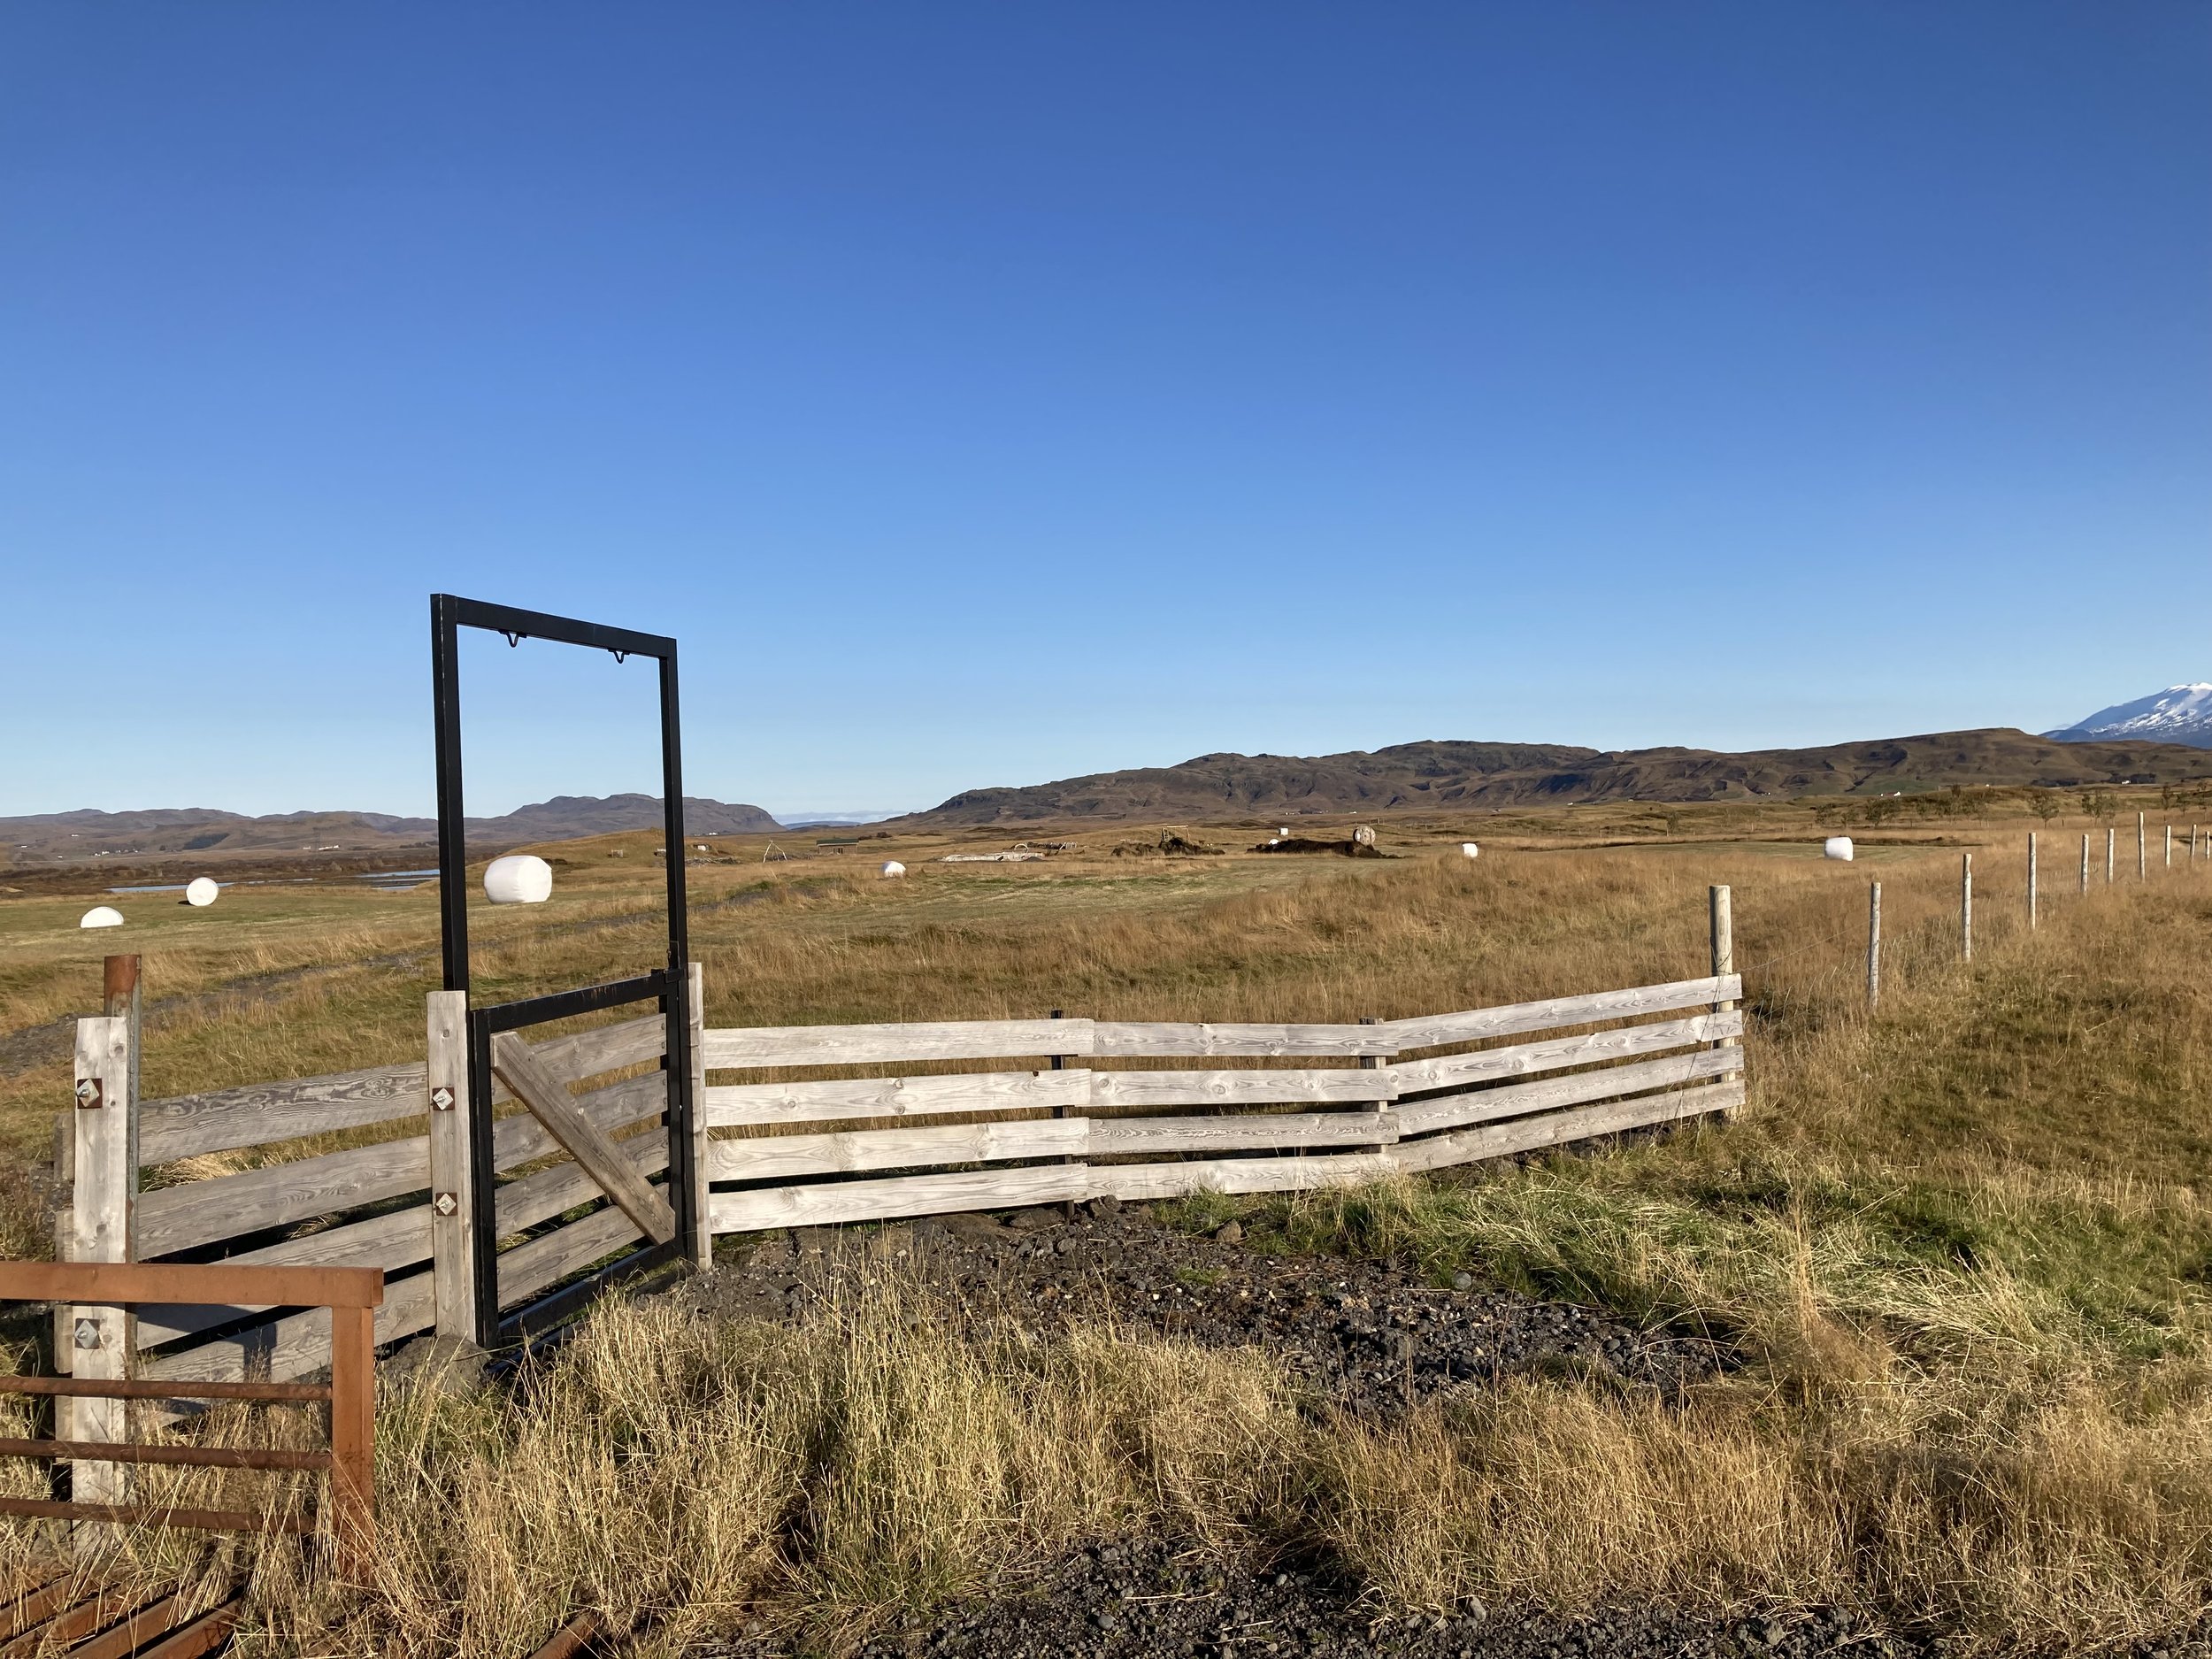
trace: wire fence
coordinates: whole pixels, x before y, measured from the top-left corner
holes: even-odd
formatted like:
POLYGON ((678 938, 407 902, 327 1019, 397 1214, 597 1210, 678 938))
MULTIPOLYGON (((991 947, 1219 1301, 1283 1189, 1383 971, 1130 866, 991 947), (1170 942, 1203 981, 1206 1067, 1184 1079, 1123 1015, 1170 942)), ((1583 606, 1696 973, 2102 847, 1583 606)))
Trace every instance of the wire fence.
POLYGON ((1886 1002, 1955 977, 1976 963, 2001 959, 2085 906, 2098 906, 2139 893, 2199 894, 2212 887, 2212 825, 2155 824, 2111 823, 2086 830, 2039 830, 2015 840, 1939 855, 1868 861, 1863 879, 1796 893, 1779 914, 1752 902, 1738 907, 1735 958, 1755 1018, 1800 1030, 1870 1016, 1886 1002))

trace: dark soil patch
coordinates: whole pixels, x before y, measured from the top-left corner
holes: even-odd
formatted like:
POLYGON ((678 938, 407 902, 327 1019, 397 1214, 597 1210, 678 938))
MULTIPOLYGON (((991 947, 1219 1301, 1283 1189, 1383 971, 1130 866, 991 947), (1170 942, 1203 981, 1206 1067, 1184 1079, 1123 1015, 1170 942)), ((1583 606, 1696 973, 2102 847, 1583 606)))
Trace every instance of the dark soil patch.
MULTIPOLYGON (((1798 1659, 1847 1653, 1859 1659, 1902 1659, 1931 1651, 1917 1642, 1885 1633, 1840 1609, 1739 1618, 1695 1617, 1650 1606, 1617 1606, 1569 1619, 1525 1609, 1491 1612, 1471 1601, 1447 1612, 1382 1609, 1328 1574, 1252 1560, 1225 1563, 1209 1552, 1147 1543, 1097 1546, 1071 1557, 1028 1594, 993 1595, 949 1610, 895 1622, 860 1647, 857 1659, 1056 1659, 1078 1655, 1105 1659, 1288 1659, 1288 1655, 1326 1655, 1333 1659, 1564 1659, 1571 1655, 1619 1659, 1736 1659, 1746 1655, 1798 1659)), ((708 1650, 699 1659, 764 1659, 785 1651, 769 1639, 756 1637, 708 1650)))
POLYGON ((1101 1201, 1068 1216, 1058 1208, 1017 1212, 1009 1225, 974 1214, 863 1230, 803 1229, 722 1261, 682 1293, 718 1312, 776 1319, 796 1316, 868 1262, 910 1263, 925 1280, 953 1293, 962 1304, 1041 1327, 1096 1318, 1146 1327, 1207 1347, 1262 1346, 1315 1398, 1365 1415, 1389 1415, 1436 1394, 1525 1371, 1578 1371, 1674 1392, 1686 1381, 1715 1371, 1722 1356, 1712 1345, 1647 1332, 1603 1312, 1473 1285, 1440 1287, 1401 1267, 1370 1261, 1261 1253, 1230 1236, 1200 1237, 1156 1223, 1140 1211, 1101 1201))

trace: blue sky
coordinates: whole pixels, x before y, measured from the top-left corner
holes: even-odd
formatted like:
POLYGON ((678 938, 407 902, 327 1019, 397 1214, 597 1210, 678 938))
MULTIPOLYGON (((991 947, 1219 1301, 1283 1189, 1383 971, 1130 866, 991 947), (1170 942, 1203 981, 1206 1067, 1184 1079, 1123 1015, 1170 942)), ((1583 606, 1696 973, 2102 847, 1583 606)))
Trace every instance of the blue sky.
MULTIPOLYGON (((92 806, 430 807, 426 594, 441 589, 679 635, 691 791, 790 810, 926 805, 955 790, 1233 749, 1308 754, 1430 737, 1753 747, 1997 724, 2048 726, 2212 668, 2212 8, 2197 4, 921 6, 275 5, 0 8, 0 814, 92 806)), ((468 658, 472 809, 655 785, 649 671, 588 653, 488 642, 468 658)))

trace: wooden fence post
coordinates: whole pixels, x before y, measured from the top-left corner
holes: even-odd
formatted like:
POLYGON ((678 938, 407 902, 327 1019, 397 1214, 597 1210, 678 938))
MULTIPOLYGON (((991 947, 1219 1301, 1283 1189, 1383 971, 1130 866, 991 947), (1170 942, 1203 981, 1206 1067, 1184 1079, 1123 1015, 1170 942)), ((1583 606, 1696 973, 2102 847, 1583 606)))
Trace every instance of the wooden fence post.
POLYGON ((2030 832, 2028 837, 2027 864, 2027 918, 2029 928, 2032 931, 2038 926, 2038 847, 2036 833, 2030 832))
MULTIPOLYGON (((126 1156, 134 1194, 140 1161, 138 1148, 138 1103, 140 1100, 141 1030, 140 956, 133 955, 107 956, 103 963, 103 1017, 126 1020, 130 1050, 129 1101, 126 1156)), ((74 1194, 77 1126, 74 1111, 59 1115, 56 1121, 54 1164, 57 1187, 74 1194)), ((58 1372, 71 1372, 73 1337, 71 1310, 59 1303, 53 1310, 55 1357, 58 1372)), ((70 1208, 58 1210, 54 1218, 56 1261, 73 1260, 74 1229, 73 1198, 70 1208)), ((71 1417, 70 1402, 65 1398, 56 1402, 57 1427, 65 1439, 71 1417)), ((127 1260, 136 1260, 135 1213, 134 1205, 125 1245, 127 1260)), ((131 1352, 135 1352, 135 1313, 126 1309, 124 1316, 131 1352)))
MULTIPOLYGON (((134 1067, 127 1016, 79 1020, 75 1044, 74 1179, 69 1261, 83 1263, 120 1263, 129 1260, 138 1173, 129 1156, 136 1104, 130 1093, 134 1067)), ((76 1306, 70 1312, 71 1370, 78 1379, 125 1379, 130 1373, 129 1326, 121 1307, 76 1306)), ((128 1437, 126 1401, 86 1398, 70 1401, 70 1440, 119 1442, 128 1437)), ((109 1463, 73 1463, 72 1497, 79 1502, 119 1503, 127 1500, 127 1466, 109 1463)))
POLYGON ((690 1073, 693 1213, 695 1235, 689 1252, 701 1271, 712 1268, 714 1240, 710 1201, 711 1181, 706 1098, 706 1085, 703 965, 695 962, 687 964, 687 1004, 690 1073))
POLYGON ((2147 879, 2146 814, 2139 810, 2138 825, 2139 881, 2147 879))
POLYGON ((365 1578, 370 1568, 373 1543, 374 1311, 371 1307, 334 1307, 330 1308, 332 1369, 330 1414, 331 1467, 329 1490, 334 1545, 342 1572, 356 1579, 365 1578))
MULTIPOLYGON (((1378 1070, 1381 1064, 1380 1056, 1370 1054, 1358 1056, 1358 1068, 1363 1071, 1378 1070)), ((1378 1114, 1389 1110, 1393 1103, 1391 1100, 1378 1100, 1363 1103, 1365 1112, 1378 1114)), ((1379 1155, 1389 1150, 1384 1143, 1360 1146, 1358 1151, 1371 1155, 1379 1155)), ((1362 1016, 1357 1022, 1363 1026, 1371 1026, 1379 1023, 1374 1016, 1362 1016)))
MULTIPOLYGON (((129 1060, 127 1154, 129 1169, 133 1171, 132 1190, 136 1192, 136 1171, 139 1168, 139 1109, 143 1097, 141 1087, 142 1043, 141 958, 135 955, 109 956, 104 959, 104 1016, 127 1021, 129 1060)), ((133 1208, 125 1260, 136 1260, 135 1211, 133 1208)))
POLYGON ((2165 825, 2163 866, 2168 871, 2171 870, 2173 860, 2173 848, 2174 839, 2172 824, 2165 825))
POLYGON ((466 991, 443 990, 428 994, 426 1059, 434 1306, 437 1334, 488 1347, 495 1333, 479 1329, 475 1269, 475 1194, 470 1141, 471 1111, 466 991))
POLYGON ((1878 880, 1870 884, 1870 897, 1866 972, 1867 1004, 1870 1012, 1878 1008, 1880 987, 1881 886, 1878 880))
POLYGON ((1970 962, 1973 952, 1973 905, 1971 854, 1964 852, 1962 856, 1961 916, 1961 935, 1962 960, 1970 962))
POLYGON ((2115 881, 2116 864, 2116 826, 2108 826, 2106 854, 2105 882, 2108 887, 2115 881))
MULTIPOLYGON (((1712 885, 1709 890, 1709 919, 1710 941, 1710 972, 1717 979, 1735 973, 1732 938, 1732 892, 1729 885, 1712 885)), ((1716 1013, 1725 1013, 1739 1006, 1735 999, 1719 999, 1712 1006, 1716 1013)), ((1739 1039, 1724 1038, 1715 1041, 1714 1048, 1733 1048, 1741 1046, 1739 1039)), ((1740 1079, 1741 1071, 1731 1071, 1721 1077, 1724 1083, 1740 1079)), ((1741 1106, 1727 1108, 1724 1115, 1732 1118, 1741 1115, 1741 1106)))
POLYGON ((2084 832, 2082 838, 2081 849, 2079 889, 2081 894, 2085 896, 2089 890, 2091 862, 2091 838, 2089 833, 2084 832))

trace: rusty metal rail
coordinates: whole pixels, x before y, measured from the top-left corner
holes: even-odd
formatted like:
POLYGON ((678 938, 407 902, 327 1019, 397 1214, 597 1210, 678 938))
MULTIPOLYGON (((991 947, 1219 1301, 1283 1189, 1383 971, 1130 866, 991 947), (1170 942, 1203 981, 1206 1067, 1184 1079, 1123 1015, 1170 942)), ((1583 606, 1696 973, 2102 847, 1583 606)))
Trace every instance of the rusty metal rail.
MULTIPOLYGON (((151 1303, 328 1308, 332 1318, 332 1378, 329 1384, 160 1381, 77 1378, 0 1377, 0 1393, 73 1398, 280 1401, 327 1401, 330 1409, 328 1451, 146 1444, 109 1439, 0 1440, 0 1455, 96 1463, 172 1465, 259 1470, 326 1470, 329 1474, 328 1512, 341 1555, 357 1562, 373 1533, 373 1310, 384 1299, 381 1271, 358 1268, 0 1262, 0 1300, 44 1302, 96 1307, 151 1303)), ((305 1521, 244 1511, 134 1503, 100 1503, 0 1497, 0 1514, 221 1531, 306 1530, 305 1521)))
POLYGON ((84 1575, 76 1563, 59 1558, 47 1563, 0 1599, 0 1659, 35 1655, 58 1659, 204 1659, 229 1640, 240 1614, 240 1597, 235 1587, 211 1606, 184 1592, 183 1586, 150 1583, 126 1586, 84 1575))

